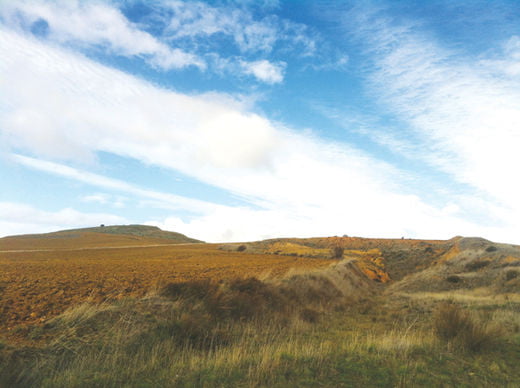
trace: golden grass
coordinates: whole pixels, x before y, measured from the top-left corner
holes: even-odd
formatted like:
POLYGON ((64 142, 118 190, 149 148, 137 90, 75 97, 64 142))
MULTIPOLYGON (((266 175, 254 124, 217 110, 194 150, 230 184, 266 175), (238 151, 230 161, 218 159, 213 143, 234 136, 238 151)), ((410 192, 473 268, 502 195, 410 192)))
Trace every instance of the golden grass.
POLYGON ((300 244, 288 242, 276 242, 269 245, 268 250, 267 248, 266 253, 272 254, 291 255, 301 256, 316 257, 321 257, 325 258, 330 256, 330 249, 324 248, 314 248, 310 247, 300 244))
POLYGON ((463 308, 458 304, 451 302, 443 302, 437 306, 433 319, 434 329, 437 336, 442 340, 447 342, 449 347, 455 347, 465 351, 480 352, 489 349, 499 344, 504 334, 504 330, 497 323, 474 312, 463 308))
POLYGON ((516 257, 509 255, 500 261, 504 264, 511 265, 520 264, 520 257, 516 257))
POLYGON ((412 292, 414 293, 398 292, 392 294, 394 295, 414 299, 440 301, 449 301, 449 300, 465 304, 492 305, 514 303, 520 303, 520 295, 517 293, 504 293, 498 294, 487 288, 480 288, 471 290, 465 289, 452 291, 438 292, 412 292))

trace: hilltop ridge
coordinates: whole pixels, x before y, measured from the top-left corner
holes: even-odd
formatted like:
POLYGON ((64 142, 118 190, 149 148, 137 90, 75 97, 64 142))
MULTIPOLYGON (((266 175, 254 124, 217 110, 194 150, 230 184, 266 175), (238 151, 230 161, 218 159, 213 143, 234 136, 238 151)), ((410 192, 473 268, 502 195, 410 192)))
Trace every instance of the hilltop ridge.
POLYGON ((155 226, 141 225, 132 224, 130 225, 117 225, 103 226, 64 230, 48 233, 19 235, 0 238, 0 250, 37 249, 58 249, 81 248, 136 245, 159 244, 172 244, 203 243, 203 241, 191 238, 176 232, 164 231, 155 226))

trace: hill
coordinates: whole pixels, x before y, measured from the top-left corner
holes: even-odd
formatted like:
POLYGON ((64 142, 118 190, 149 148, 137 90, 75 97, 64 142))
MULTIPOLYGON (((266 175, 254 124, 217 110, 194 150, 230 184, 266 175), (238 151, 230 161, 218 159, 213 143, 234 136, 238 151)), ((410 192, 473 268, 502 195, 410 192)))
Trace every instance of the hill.
POLYGON ((377 264, 379 271, 385 274, 388 279, 388 286, 394 290, 421 291, 440 291, 493 287, 495 291, 505 291, 519 289, 517 271, 520 271, 520 246, 508 244, 495 243, 482 238, 458 236, 448 240, 377 239, 354 237, 304 238, 281 238, 241 244, 224 244, 221 249, 230 250, 241 250, 249 252, 318 258, 330 257, 332 247, 340 247, 343 251, 342 257, 366 262, 371 261, 377 264))
POLYGON ((415 271, 409 271, 403 279, 390 287, 390 291, 398 291, 410 293, 425 292, 453 292, 457 290, 474 290, 478 289, 481 293, 485 291, 494 294, 501 294, 511 292, 518 292, 520 288, 520 246, 515 245, 495 243, 482 238, 459 238, 454 240, 446 251, 431 258, 427 265, 415 271))
POLYGON ((171 244, 202 243, 202 241, 191 238, 179 233, 166 231, 154 226, 138 225, 116 225, 112 226, 103 226, 77 229, 73 229, 41 234, 32 234, 15 236, 11 236, 0 238, 0 250, 22 250, 55 249, 88 248, 99 247, 133 246, 161 244, 171 244))

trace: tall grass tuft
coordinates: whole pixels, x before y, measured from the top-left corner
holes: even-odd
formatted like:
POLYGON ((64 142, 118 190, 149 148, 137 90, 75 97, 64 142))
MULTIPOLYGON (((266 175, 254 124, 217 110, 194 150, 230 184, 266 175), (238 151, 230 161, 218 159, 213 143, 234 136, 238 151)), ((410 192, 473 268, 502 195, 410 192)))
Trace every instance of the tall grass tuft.
POLYGON ((499 342, 502 336, 501 330, 490 322, 468 311, 463 309, 458 304, 446 302, 439 305, 434 314, 434 329, 438 338, 446 342, 451 346, 464 351, 479 352, 491 348, 499 342))

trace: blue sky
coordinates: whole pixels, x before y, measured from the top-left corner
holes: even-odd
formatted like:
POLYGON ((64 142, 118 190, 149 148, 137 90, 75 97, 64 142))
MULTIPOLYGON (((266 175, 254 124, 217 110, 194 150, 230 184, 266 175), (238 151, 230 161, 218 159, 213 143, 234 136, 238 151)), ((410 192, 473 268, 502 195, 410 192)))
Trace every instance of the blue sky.
POLYGON ((3 1, 0 9, 0 236, 106 224, 137 223, 154 225, 208 241, 243 241, 285 236, 350 235, 372 237, 450 238, 456 235, 476 235, 499 241, 520 243, 520 186, 517 172, 520 165, 520 3, 513 1, 239 1, 3 1))

